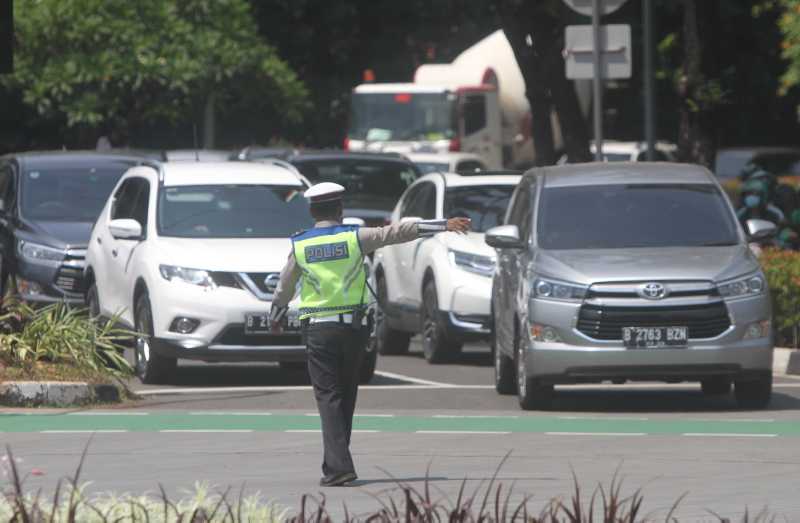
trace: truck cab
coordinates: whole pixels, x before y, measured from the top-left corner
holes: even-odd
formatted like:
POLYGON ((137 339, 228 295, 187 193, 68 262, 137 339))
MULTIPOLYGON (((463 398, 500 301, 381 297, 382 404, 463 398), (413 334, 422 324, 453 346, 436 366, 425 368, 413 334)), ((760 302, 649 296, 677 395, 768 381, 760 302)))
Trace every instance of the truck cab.
POLYGON ((345 148, 354 151, 394 152, 405 153, 463 151, 480 155, 490 169, 501 169, 504 163, 501 115, 496 87, 489 84, 450 87, 405 83, 361 84, 352 91, 350 116, 345 148))

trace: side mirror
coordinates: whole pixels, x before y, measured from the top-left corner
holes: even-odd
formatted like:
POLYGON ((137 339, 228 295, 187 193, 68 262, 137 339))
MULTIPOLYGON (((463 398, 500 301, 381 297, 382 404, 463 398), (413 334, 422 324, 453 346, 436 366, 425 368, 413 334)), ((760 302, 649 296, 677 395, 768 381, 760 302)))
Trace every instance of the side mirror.
POLYGON ((142 238, 142 227, 138 221, 131 219, 115 219, 110 222, 108 227, 111 234, 115 239, 120 239, 137 240, 142 238))
POLYGON ((746 228, 749 241, 754 242, 764 240, 774 236, 777 232, 777 226, 773 223, 769 221, 758 219, 751 219, 746 221, 746 228))
POLYGON ((504 225, 494 227, 488 230, 485 235, 485 241, 489 246, 500 249, 508 248, 509 249, 522 249, 525 247, 524 242, 520 239, 519 230, 516 225, 504 225))
POLYGON ((366 225, 366 223, 362 218, 354 217, 345 217, 343 220, 343 224, 348 225, 355 225, 360 226, 362 227, 366 225))

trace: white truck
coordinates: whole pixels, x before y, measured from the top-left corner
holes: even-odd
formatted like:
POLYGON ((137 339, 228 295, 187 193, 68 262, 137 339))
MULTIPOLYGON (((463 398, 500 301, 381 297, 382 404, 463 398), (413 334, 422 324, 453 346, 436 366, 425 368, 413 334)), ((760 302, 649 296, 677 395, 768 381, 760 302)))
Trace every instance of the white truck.
POLYGON ((529 165, 534 161, 530 107, 525 94, 525 83, 512 49, 503 31, 498 30, 461 53, 451 64, 426 64, 417 68, 413 83, 367 83, 355 87, 352 94, 348 131, 344 147, 353 151, 377 151, 405 153, 459 151, 475 153, 483 157, 489 169, 511 168, 529 165))

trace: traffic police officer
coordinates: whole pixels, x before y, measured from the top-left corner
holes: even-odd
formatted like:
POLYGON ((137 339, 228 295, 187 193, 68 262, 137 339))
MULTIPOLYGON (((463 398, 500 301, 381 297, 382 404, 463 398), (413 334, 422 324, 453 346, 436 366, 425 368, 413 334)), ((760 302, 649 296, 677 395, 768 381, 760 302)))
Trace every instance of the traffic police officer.
POLYGON ((280 276, 280 281, 274 295, 270 316, 273 332, 279 332, 289 304, 295 293, 297 282, 301 279, 300 300, 300 318, 304 328, 308 359, 308 368, 321 420, 324 451, 321 486, 340 486, 357 479, 349 447, 358 386, 359 369, 369 334, 364 307, 367 291, 367 276, 363 260, 364 256, 383 246, 411 241, 420 237, 446 231, 465 233, 471 228, 469 218, 396 223, 385 227, 370 228, 342 224, 343 210, 342 199, 345 189, 339 184, 324 182, 315 185, 305 192, 315 227, 292 236, 292 250, 280 276))

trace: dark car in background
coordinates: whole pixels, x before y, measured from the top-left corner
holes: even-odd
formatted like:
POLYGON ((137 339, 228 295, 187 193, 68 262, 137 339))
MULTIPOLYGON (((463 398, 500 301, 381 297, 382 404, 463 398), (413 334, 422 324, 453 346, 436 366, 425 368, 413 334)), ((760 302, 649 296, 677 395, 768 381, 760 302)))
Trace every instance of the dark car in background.
POLYGON ((109 195, 122 175, 129 168, 147 160, 141 157, 90 152, 37 152, 5 155, 0 158, 0 290, 2 297, 11 292, 28 302, 47 303, 59 301, 83 304, 84 292, 82 276, 86 250, 92 228, 109 195))
POLYGON ((292 164, 312 183, 331 182, 340 184, 346 188, 344 203, 345 217, 361 218, 367 226, 380 226, 389 223, 390 217, 395 205, 405 190, 409 186, 421 176, 419 169, 403 155, 388 153, 354 153, 342 151, 305 151, 292 154, 284 159, 292 164))

